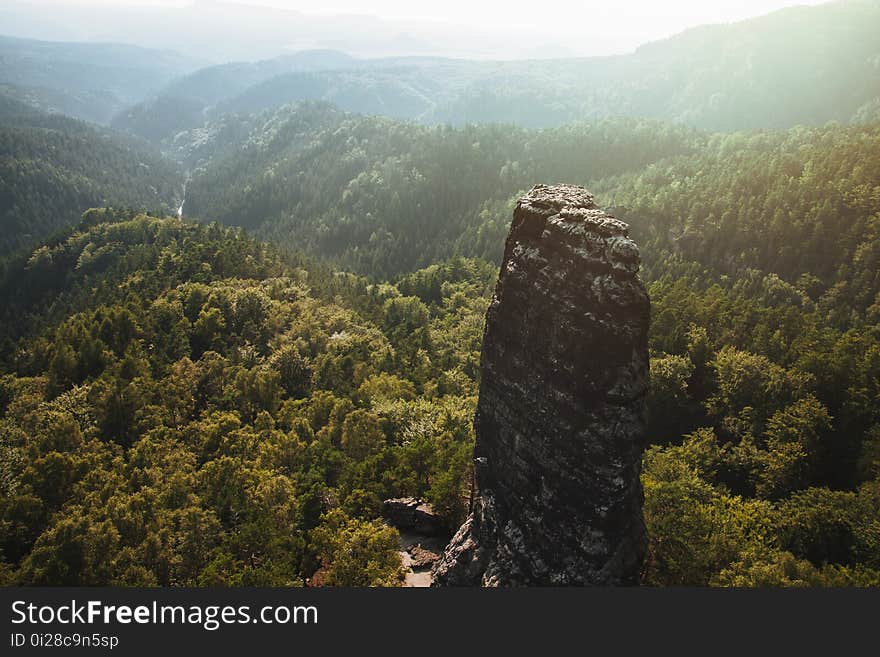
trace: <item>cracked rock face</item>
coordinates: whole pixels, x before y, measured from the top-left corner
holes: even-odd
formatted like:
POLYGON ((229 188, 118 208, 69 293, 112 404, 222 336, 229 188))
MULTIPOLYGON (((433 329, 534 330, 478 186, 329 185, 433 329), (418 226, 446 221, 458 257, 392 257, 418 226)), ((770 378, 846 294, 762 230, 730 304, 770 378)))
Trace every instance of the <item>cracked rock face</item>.
POLYGON ((581 187, 538 185, 517 203, 495 293, 488 311, 481 362, 481 385, 475 420, 475 491, 471 515, 453 538, 433 571, 433 585, 636 585, 646 543, 639 476, 644 439, 644 397, 647 390, 649 298, 638 276, 639 252, 625 225, 597 208, 591 194, 581 187))

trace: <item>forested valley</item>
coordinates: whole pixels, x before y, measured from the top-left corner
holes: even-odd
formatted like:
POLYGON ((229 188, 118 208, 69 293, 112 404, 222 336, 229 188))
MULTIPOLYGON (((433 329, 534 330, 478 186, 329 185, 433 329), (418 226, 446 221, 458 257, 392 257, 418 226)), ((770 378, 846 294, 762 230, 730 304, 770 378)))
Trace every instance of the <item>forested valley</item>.
POLYGON ((631 226, 651 300, 648 445, 642 475, 649 546, 640 581, 650 586, 880 586, 880 130, 875 71, 862 72, 865 94, 845 98, 834 118, 814 103, 810 121, 793 110, 760 130, 700 104, 700 115, 631 111, 591 116, 570 107, 549 124, 417 122, 347 111, 322 99, 255 101, 273 75, 326 77, 350 63, 335 57, 298 63, 296 73, 265 65, 231 68, 242 80, 235 103, 218 95, 230 67, 182 78, 205 84, 197 103, 160 95, 131 108, 109 128, 32 107, 17 93, 0 96, 0 585, 305 586, 319 572, 323 585, 394 586, 403 582, 397 532, 380 519, 383 499, 408 495, 428 500, 452 532, 468 513, 483 324, 516 200, 537 182, 585 184, 602 207, 631 226))
POLYGON ((39 244, 54 233, 77 223, 84 209, 110 204, 121 207, 136 207, 168 212, 176 209, 175 201, 181 197, 181 175, 179 165, 163 156, 157 148, 137 138, 58 114, 40 111, 0 93, 0 242, 0 255, 39 244))

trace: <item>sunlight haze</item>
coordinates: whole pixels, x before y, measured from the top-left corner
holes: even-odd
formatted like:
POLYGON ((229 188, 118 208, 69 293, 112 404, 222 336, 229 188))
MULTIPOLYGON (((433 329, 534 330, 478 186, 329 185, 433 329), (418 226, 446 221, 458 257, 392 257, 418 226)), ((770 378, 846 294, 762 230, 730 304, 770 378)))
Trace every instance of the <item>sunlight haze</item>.
POLYGON ((0 1, 3 33, 28 37, 80 41, 110 40, 122 25, 129 27, 132 41, 140 44, 154 38, 159 45, 188 52, 188 39, 197 40, 216 20, 231 26, 250 24, 254 26, 238 40, 225 38, 213 44, 216 59, 251 59, 271 55, 274 49, 333 48, 361 56, 426 55, 503 59, 606 55, 629 52, 645 42, 661 39, 694 26, 743 20, 790 6, 822 4, 817 0, 724 0, 717 2, 677 0, 661 3, 644 0, 588 0, 581 2, 562 0, 499 2, 474 2, 455 0, 439 3, 416 3, 403 0, 376 0, 366 3, 355 0, 244 0, 236 3, 207 0, 38 0, 34 2, 0 1), (292 22, 289 43, 278 44, 260 27, 263 18, 274 28, 292 22), (182 12, 205 20, 176 19, 182 12), (180 38, 181 22, 192 26, 180 38), (310 26, 298 35, 297 30, 305 20, 310 26), (263 31, 263 40, 253 30, 263 31))
POLYGON ((718 591, 703 614, 677 607, 659 590, 880 587, 880 0, 28 0, 0 0, 0 591, 12 601, 11 647, 115 648, 164 657, 195 646, 212 657, 255 653, 275 644, 288 653, 335 653, 354 641, 362 652, 407 652, 446 641, 452 654, 517 655, 501 646, 509 634, 591 650, 596 629, 614 626, 612 652, 648 635, 647 653, 663 653, 658 636, 689 637, 717 618, 701 645, 764 645, 775 628, 789 654, 793 635, 835 648, 878 643, 869 603, 834 627, 815 594, 788 593, 768 610, 718 591), (522 590, 498 613, 497 597, 466 598, 477 586, 522 590), (634 609, 632 594, 604 598, 614 586, 650 588, 653 604, 634 609), (369 593, 377 587, 451 589, 416 595, 369 593), (551 591, 592 586, 588 599, 551 591))

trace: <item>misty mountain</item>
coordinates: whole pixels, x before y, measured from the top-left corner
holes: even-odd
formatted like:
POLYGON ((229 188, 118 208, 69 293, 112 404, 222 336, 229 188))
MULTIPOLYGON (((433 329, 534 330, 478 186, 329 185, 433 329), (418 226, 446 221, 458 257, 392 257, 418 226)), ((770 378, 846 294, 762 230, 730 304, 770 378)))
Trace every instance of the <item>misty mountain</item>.
POLYGON ((170 51, 153 50, 115 43, 60 43, 0 37, 0 87, 5 93, 45 111, 57 112, 103 124, 121 110, 140 101, 161 89, 172 80, 198 67, 201 63, 170 51))
POLYGON ((820 125, 829 121, 848 122, 863 115, 874 116, 880 85, 880 4, 863 0, 846 0, 813 7, 796 7, 735 24, 694 28, 672 38, 645 45, 629 55, 597 58, 496 62, 425 58, 358 60, 324 54, 309 66, 288 59, 213 67, 170 85, 156 97, 118 116, 113 125, 156 141, 169 140, 178 132, 196 127, 227 112, 254 113, 302 100, 327 100, 348 111, 417 120, 424 123, 509 122, 528 127, 556 126, 570 121, 612 116, 659 119, 714 130, 784 128, 799 124, 820 125))
POLYGON ((112 125, 154 141, 160 141, 181 131, 202 125, 208 116, 210 109, 229 100, 251 88, 259 89, 264 82, 277 79, 296 71, 318 71, 349 68, 355 65, 357 60, 343 53, 335 51, 305 51, 259 62, 245 62, 222 64, 204 68, 182 77, 168 84, 161 93, 126 110, 113 119, 112 125))
MULTIPOLYGON (((460 57, 525 56, 530 52, 547 51, 559 52, 551 35, 543 37, 532 35, 531 41, 518 44, 509 42, 509 35, 429 22, 397 22, 361 14, 330 16, 310 15, 294 10, 213 0, 197 0, 179 7, 103 3, 99 5, 35 3, 21 0, 9 0, 0 11, 0 25, 4 26, 3 32, 17 36, 56 41, 123 41, 144 47, 176 50, 191 57, 204 58, 217 63, 239 60, 268 59, 287 52, 320 49, 344 50, 365 57, 383 57, 396 54, 421 56, 443 54, 460 57)), ((608 46, 600 36, 598 42, 603 48, 608 46)))
POLYGON ((179 195, 182 178, 176 165, 163 156, 153 147, 138 139, 61 115, 42 113, 17 100, 0 95, 0 236, 0 256, 43 240, 57 231, 78 221, 83 210, 100 205, 129 206, 171 212, 179 195))

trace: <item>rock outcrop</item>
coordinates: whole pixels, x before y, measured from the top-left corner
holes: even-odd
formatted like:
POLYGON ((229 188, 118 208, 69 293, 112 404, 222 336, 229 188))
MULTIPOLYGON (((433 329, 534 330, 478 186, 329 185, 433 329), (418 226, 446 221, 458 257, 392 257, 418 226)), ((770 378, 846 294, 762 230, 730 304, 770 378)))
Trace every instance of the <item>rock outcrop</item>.
POLYGON ((475 420, 475 492, 470 516, 452 539, 433 571, 433 585, 635 585, 646 545, 639 474, 644 441, 644 398, 648 381, 647 333, 650 301, 638 276, 639 252, 625 225, 597 208, 591 194, 581 187, 538 185, 517 203, 495 293, 488 311, 481 362, 481 384, 475 420))
POLYGON ((409 497, 405 498, 396 498, 388 499, 383 502, 383 516, 397 529, 415 533, 425 536, 434 536, 443 531, 443 526, 440 518, 429 504, 417 498, 409 497))
POLYGON ((399 553, 404 574, 404 586, 413 587, 426 587, 431 585, 431 568, 441 557, 449 536, 445 531, 440 518, 429 504, 417 498, 408 497, 387 499, 383 502, 383 515, 388 523, 399 531, 399 553))

